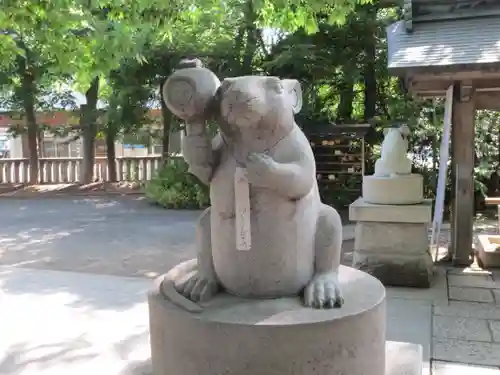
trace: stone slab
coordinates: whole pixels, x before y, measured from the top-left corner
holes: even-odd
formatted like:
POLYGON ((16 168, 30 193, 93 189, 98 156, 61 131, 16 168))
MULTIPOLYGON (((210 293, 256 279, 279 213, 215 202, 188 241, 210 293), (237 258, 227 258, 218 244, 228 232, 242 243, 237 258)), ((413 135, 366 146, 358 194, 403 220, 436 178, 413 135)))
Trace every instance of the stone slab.
POLYGON ((490 342, 492 341, 492 335, 487 321, 482 319, 457 317, 435 315, 433 319, 433 336, 440 339, 456 339, 477 341, 490 342))
POLYGON ((500 235, 481 234, 476 236, 477 238, 477 251, 478 262, 483 268, 496 267, 496 268, 500 267, 500 235))
POLYGON ((448 282, 450 286, 463 287, 488 288, 500 288, 500 284, 496 284, 493 280, 492 276, 487 274, 464 274, 458 275, 454 274, 450 274, 448 277, 448 282))
POLYGON ((433 375, 500 375, 500 368, 497 367, 472 365, 460 363, 447 362, 437 361, 433 361, 432 367, 433 375))
POLYGON ((422 375, 422 349, 420 345, 402 342, 387 341, 386 346, 386 375, 422 375))
POLYGON ((352 221, 365 221, 405 223, 430 223, 432 220, 432 200, 424 200, 424 202, 420 204, 408 205, 384 205, 367 203, 363 198, 359 198, 349 206, 349 219, 352 221))
POLYGON ((494 303, 494 299, 492 290, 481 288, 459 287, 449 286, 449 296, 450 300, 466 301, 473 302, 490 303, 494 303))
POLYGON ((437 303, 434 306, 434 314, 439 315, 453 317, 473 318, 489 320, 500 320, 500 309, 496 305, 492 304, 471 302, 459 301, 450 301, 449 304, 437 303))
POLYGON ((387 324, 387 340, 400 342, 404 342, 419 345, 422 349, 422 367, 424 375, 430 375, 431 345, 432 340, 431 336, 432 320, 432 302, 419 300, 393 298, 387 300, 387 324))
POLYGON ((457 362, 487 366, 500 366, 500 343, 491 343, 451 339, 443 339, 433 338, 433 359, 441 361, 457 362))

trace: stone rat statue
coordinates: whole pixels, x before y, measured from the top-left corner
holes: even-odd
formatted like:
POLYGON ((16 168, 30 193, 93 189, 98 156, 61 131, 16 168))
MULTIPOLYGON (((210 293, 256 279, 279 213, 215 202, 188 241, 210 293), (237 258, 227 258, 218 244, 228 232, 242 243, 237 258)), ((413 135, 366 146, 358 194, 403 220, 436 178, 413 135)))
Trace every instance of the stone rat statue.
POLYGON ((381 150, 381 157, 375 162, 375 171, 374 176, 383 177, 394 177, 398 175, 405 175, 411 173, 411 160, 407 157, 408 145, 408 136, 410 132, 409 128, 405 124, 397 128, 388 128, 384 129, 384 138, 381 150))
POLYGON ((309 142, 294 120, 294 115, 301 109, 302 97, 299 81, 265 76, 247 76, 225 79, 219 87, 214 74, 203 68, 190 68, 178 71, 166 81, 164 89, 167 106, 176 114, 188 121, 187 134, 183 140, 183 153, 191 172, 210 187, 211 207, 205 210, 198 220, 196 242, 198 254, 197 260, 185 264, 184 269, 174 268, 165 277, 161 285, 164 295, 174 303, 194 312, 202 310, 198 302, 207 301, 221 288, 231 294, 249 298, 273 298, 303 294, 305 305, 316 308, 340 307, 343 302, 337 274, 340 263, 342 239, 342 223, 337 211, 321 202, 316 179, 314 156, 309 142), (251 248, 243 251, 237 249, 235 232, 236 226, 235 174, 240 167, 244 169, 249 187, 251 248), (209 139, 203 130, 205 121, 215 119, 221 129, 214 139, 209 139), (177 78, 191 85, 190 94, 182 93, 187 102, 182 104, 175 92, 177 78))

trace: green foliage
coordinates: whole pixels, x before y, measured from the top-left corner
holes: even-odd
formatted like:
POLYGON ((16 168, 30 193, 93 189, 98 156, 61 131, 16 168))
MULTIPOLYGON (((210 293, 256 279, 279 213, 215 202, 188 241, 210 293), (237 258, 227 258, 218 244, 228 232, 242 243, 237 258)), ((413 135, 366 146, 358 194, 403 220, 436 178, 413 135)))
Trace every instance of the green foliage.
POLYGON ((166 162, 166 164, 159 168, 153 179, 146 184, 145 189, 146 196, 154 203, 166 208, 179 209, 196 209, 206 207, 209 203, 209 191, 208 187, 202 184, 192 175, 188 173, 188 167, 186 162, 181 158, 172 158, 166 162))
MULTIPOLYGON (((60 0, 36 2, 5 0, 0 11, 0 107, 26 115, 27 98, 37 112, 61 107, 75 109, 74 100, 64 88, 73 87, 84 93, 96 77, 100 78, 99 99, 106 104, 106 111, 99 115, 99 136, 126 137, 129 142, 146 144, 152 132, 157 139, 182 126, 162 107, 164 131, 147 129, 154 120, 147 115, 152 102, 160 107, 160 88, 182 57, 197 56, 220 77, 248 74, 266 74, 298 79, 302 85, 304 105, 296 120, 307 131, 327 130, 336 123, 372 122, 376 126, 366 137, 366 173, 371 173, 378 153, 384 127, 403 122, 411 126, 410 148, 416 172, 424 175, 426 197, 434 198, 439 164, 439 151, 442 135, 443 101, 419 101, 408 96, 398 79, 387 72, 387 48, 385 27, 400 18, 401 9, 380 7, 380 1, 356 0, 229 0, 223 2, 208 0, 169 1, 141 0, 127 4, 111 0, 60 0), (31 82, 29 93, 22 81, 31 82)), ((474 172, 477 197, 500 194, 500 152, 499 113, 479 110, 476 123, 476 163, 474 172)), ((176 159, 168 162, 148 185, 146 191, 151 199, 166 207, 200 207, 208 202, 207 188, 187 173, 185 161, 176 159)), ((58 135, 66 135, 74 126, 51 128, 37 123, 38 131, 50 131, 58 135)), ((343 201, 350 198, 336 188, 321 195, 343 201)), ((449 167, 446 196, 450 197, 451 175, 449 167)), ((14 133, 26 131, 27 126, 15 126, 14 133)), ((210 133, 217 129, 210 123, 210 133)))

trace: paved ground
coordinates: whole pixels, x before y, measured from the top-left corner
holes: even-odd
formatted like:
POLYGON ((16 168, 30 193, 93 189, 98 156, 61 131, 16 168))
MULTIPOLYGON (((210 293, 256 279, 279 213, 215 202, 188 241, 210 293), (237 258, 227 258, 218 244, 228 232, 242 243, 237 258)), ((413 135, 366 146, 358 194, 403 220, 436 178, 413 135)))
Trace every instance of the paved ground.
POLYGON ((199 212, 166 210, 150 205, 140 198, 125 198, 107 199, 103 198, 51 199, 0 199, 0 265, 9 265, 41 269, 63 270, 123 276, 154 276, 159 272, 163 272, 179 262, 190 258, 193 254, 193 240, 195 220, 199 212))
MULTIPOLYGON (((449 269, 447 273, 447 281, 448 301, 435 301, 433 305, 432 350, 434 360, 486 366, 480 369, 470 369, 468 373, 495 375, 500 374, 500 272, 488 272, 471 269, 467 270, 449 269)), ((443 373, 448 375, 448 371, 443 373)), ((434 372, 440 375, 440 372, 434 372)))
MULTIPOLYGON (((33 199, 0 199, 0 265, 5 265, 44 269, 81 272, 122 276, 154 277, 182 261, 194 257, 194 242, 195 220, 201 211, 187 211, 167 210, 148 204, 142 197, 88 198, 65 199, 61 198, 33 199)), ((346 247, 345 263, 349 263, 353 246, 349 242, 346 247)), ((353 237, 353 227, 348 227, 345 235, 348 239, 353 237)))
MULTIPOLYGON (((151 282, 146 279, 193 255, 193 231, 197 212, 168 211, 150 206, 143 201, 130 198, 0 200, 0 375, 45 375, 103 373, 110 375, 150 375, 146 294, 151 282)), ((422 344, 424 351, 424 374, 443 375, 500 375, 500 273, 475 273, 439 268, 432 288, 427 290, 412 290, 401 288, 388 288, 387 339, 422 344)), ((353 240, 345 242, 344 261, 348 263, 353 240)), ((347 238, 352 237, 352 226, 345 229, 347 238)))

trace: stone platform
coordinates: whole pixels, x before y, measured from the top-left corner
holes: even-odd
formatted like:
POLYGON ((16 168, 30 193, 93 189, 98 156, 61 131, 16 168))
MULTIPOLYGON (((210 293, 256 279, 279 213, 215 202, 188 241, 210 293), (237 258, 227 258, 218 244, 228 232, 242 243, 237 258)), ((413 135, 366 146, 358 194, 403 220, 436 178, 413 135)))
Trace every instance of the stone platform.
POLYGON ((420 204, 410 205, 383 205, 367 203, 362 197, 350 205, 349 212, 350 220, 356 221, 353 266, 374 276, 387 286, 424 287, 429 287, 433 276, 433 261, 429 250, 428 227, 431 220, 431 201, 427 200, 420 204))
POLYGON ((345 374, 368 375, 385 375, 386 333, 386 322, 385 289, 379 281, 368 274, 343 265, 340 270, 340 280, 345 302, 343 308, 318 310, 304 307, 300 298, 294 297, 263 300, 245 299, 221 293, 205 305, 201 313, 191 313, 181 309, 165 299, 158 284, 149 296, 152 361, 154 375, 219 375, 223 374, 230 375, 336 375, 345 374))

